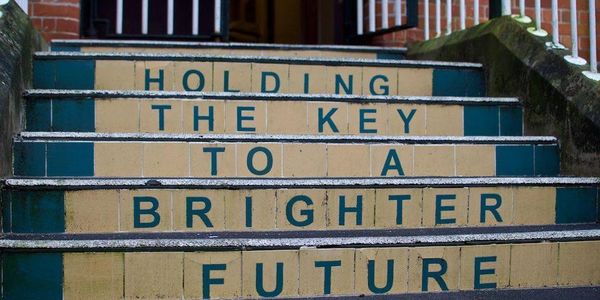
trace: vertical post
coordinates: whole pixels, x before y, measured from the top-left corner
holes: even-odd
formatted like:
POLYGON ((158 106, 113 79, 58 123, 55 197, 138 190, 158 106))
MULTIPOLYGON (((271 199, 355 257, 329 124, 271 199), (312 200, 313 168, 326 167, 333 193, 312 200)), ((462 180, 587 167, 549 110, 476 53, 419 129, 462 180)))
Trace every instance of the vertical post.
POLYGON ((357 26, 357 35, 362 35, 363 33, 363 21, 364 23, 363 16, 363 0, 356 0, 357 8, 356 22, 357 26))
POLYGON ((586 63, 585 59, 578 56, 578 33, 577 28, 578 24, 577 17, 577 11, 576 0, 570 0, 570 15, 571 43, 572 51, 571 55, 565 57, 566 60, 571 63, 577 65, 583 65, 586 63))
POLYGON ((474 25, 478 25, 480 23, 479 18, 479 0, 474 0, 474 25))
POLYGON ((194 35, 198 35, 199 33, 199 0, 193 0, 192 13, 192 34, 194 35))
POLYGON ((526 16, 525 9, 525 0, 519 0, 519 14, 521 18, 525 17, 526 16))
POLYGON ((552 43, 553 43, 555 47, 560 45, 559 36, 560 35, 559 31, 559 27, 558 6, 558 0, 552 0, 551 8, 552 22, 552 43))
POLYGON ((446 30, 446 34, 450 34, 452 31, 452 2, 451 0, 447 0, 446 3, 446 16, 447 20, 446 25, 447 26, 446 30))
POLYGON ((465 0, 460 0, 459 3, 459 9, 460 25, 460 29, 462 30, 466 29, 466 13, 465 0))
POLYGON ((511 5, 511 0, 502 0, 502 16, 511 15, 512 8, 511 5))
POLYGON ((375 25, 375 0, 369 0, 369 8, 368 6, 369 12, 369 32, 374 32, 376 28, 375 25))
POLYGON ((597 74, 597 53, 596 22, 596 9, 595 0, 589 0, 589 7, 588 11, 589 15, 589 23, 590 45, 590 71, 597 74))
POLYGON ((117 0, 116 9, 116 34, 122 34, 123 30, 123 0, 117 0))
POLYGON ((214 30, 215 34, 220 34, 221 32, 221 0, 215 0, 214 5, 214 30))
POLYGON ((430 36, 429 21, 430 23, 429 8, 429 0, 424 0, 424 38, 425 40, 429 40, 430 36))
POLYGON ((381 0, 382 13, 381 14, 381 20, 382 28, 385 29, 389 28, 388 19, 389 15, 388 14, 388 0, 381 0))
POLYGON ((168 15, 167 24, 167 33, 168 35, 172 35, 174 32, 174 0, 168 0, 167 15, 168 15))
POLYGON ((535 27, 532 27, 528 28, 528 31, 533 34, 537 36, 544 37, 548 35, 546 31, 541 28, 542 19, 541 8, 541 0, 535 0, 535 27))
POLYGON ((394 6, 395 22, 395 26, 400 26, 402 23, 402 15, 401 4, 401 0, 394 0, 394 6))
POLYGON ((436 32, 436 36, 440 36, 441 34, 441 0, 435 0, 436 11, 435 12, 435 22, 436 32))
POLYGON ((150 0, 142 0, 142 34, 148 34, 148 1, 150 0))

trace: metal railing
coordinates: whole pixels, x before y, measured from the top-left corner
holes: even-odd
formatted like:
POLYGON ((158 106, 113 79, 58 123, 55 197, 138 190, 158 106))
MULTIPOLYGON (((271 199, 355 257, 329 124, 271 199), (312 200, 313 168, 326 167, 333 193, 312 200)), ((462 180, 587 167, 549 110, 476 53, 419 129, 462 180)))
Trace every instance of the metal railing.
POLYGON ((227 40, 228 34, 228 0, 192 0, 190 5, 189 1, 163 0, 164 11, 157 11, 157 7, 150 7, 150 0, 82 0, 82 33, 86 37, 132 38, 144 38, 210 40, 227 40), (178 22, 184 20, 190 25, 182 27, 178 22), (156 28, 161 28, 157 32, 156 28))
MULTIPOLYGON (((600 81, 600 75, 598 72, 597 60, 596 13, 596 0, 588 0, 587 13, 589 17, 589 37, 590 41, 589 50, 590 54, 589 61, 589 70, 583 72, 584 75, 593 80, 600 81)), ((533 9, 534 13, 533 19, 526 15, 526 6, 524 0, 518 0, 517 14, 512 16, 518 21, 524 23, 534 23, 527 29, 531 34, 542 37, 548 36, 548 32, 543 27, 541 0, 535 0, 533 9)), ((579 55, 580 48, 578 28, 578 13, 576 0, 569 0, 569 5, 571 54, 564 57, 568 62, 577 65, 586 65, 587 61, 579 55)), ((550 28, 552 37, 552 41, 547 43, 548 49, 567 49, 560 43, 559 22, 559 6, 558 0, 551 0, 551 17, 550 28)), ((501 15, 512 15, 511 0, 490 0, 489 3, 490 18, 501 15)), ((435 36, 442 36, 442 5, 441 0, 435 0, 435 36)), ((453 30, 453 0, 445 0, 446 17, 446 23, 445 34, 451 34, 453 30)), ((427 40, 431 37, 429 26, 430 19, 429 0, 423 0, 424 4, 423 15, 424 13, 424 39, 427 40)), ((465 29, 467 14, 465 0, 458 0, 459 4, 459 15, 460 29, 465 29)), ((479 12, 480 5, 479 0, 467 0, 472 2, 473 12, 473 24, 477 25, 480 19, 479 12)))
POLYGON ((356 35, 361 38, 366 38, 385 34, 401 30, 418 27, 418 0, 381 0, 379 1, 380 21, 380 27, 376 27, 376 15, 377 5, 376 0, 356 0, 356 35), (390 16, 389 7, 390 1, 393 2, 394 25, 390 26, 389 21, 390 16), (364 14, 364 3, 367 2, 367 15, 364 14), (366 18, 368 27, 365 33, 364 24, 366 18), (406 16, 406 21, 403 23, 403 12, 406 16))

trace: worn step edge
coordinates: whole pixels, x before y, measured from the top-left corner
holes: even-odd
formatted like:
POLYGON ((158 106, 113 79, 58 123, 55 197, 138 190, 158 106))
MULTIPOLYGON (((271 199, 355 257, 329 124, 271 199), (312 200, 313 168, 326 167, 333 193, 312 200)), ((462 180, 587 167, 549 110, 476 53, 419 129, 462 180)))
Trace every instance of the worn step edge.
POLYGON ((270 188, 349 188, 400 187, 404 188, 411 187, 463 187, 467 186, 484 187, 504 185, 517 186, 600 186, 600 177, 454 177, 422 178, 414 177, 412 178, 339 178, 291 179, 216 179, 160 178, 146 179, 112 178, 77 179, 73 178, 42 179, 28 178, 11 178, 0 181, 5 188, 33 189, 53 188, 72 189, 127 188, 184 188, 207 189, 246 189, 251 188, 255 189, 270 188))
POLYGON ((77 52, 36 52, 33 58, 43 60, 67 59, 80 60, 84 59, 119 60, 126 60, 130 59, 139 60, 199 61, 226 62, 255 62, 259 63, 298 64, 330 66, 374 66, 426 68, 431 67, 458 68, 481 69, 483 64, 475 63, 459 62, 429 61, 421 60, 417 61, 409 60, 387 60, 365 59, 337 58, 332 59, 328 58, 315 58, 281 57, 247 56, 215 55, 197 55, 170 53, 169 54, 159 53, 115 53, 77 52))
POLYGON ((154 47, 159 48, 178 48, 182 47, 199 49, 206 48, 246 49, 283 50, 318 50, 360 52, 376 52, 397 53, 402 54, 406 52, 408 48, 400 47, 387 47, 365 46, 343 45, 319 45, 297 44, 276 44, 254 43, 243 43, 233 42, 229 43, 211 42, 195 42, 173 41, 153 41, 130 40, 126 41, 120 40, 75 40, 55 39, 51 41, 51 46, 60 45, 94 47, 98 46, 103 47, 131 47, 150 48, 154 47))
POLYGON ((258 134, 254 135, 234 134, 171 134, 149 133, 108 133, 86 132, 22 132, 14 137, 14 141, 120 141, 124 142, 139 141, 175 141, 198 142, 285 142, 316 143, 360 143, 371 144, 378 143, 401 144, 557 144, 557 138, 546 136, 419 136, 369 136, 347 135, 343 136, 337 135, 278 135, 258 134))
POLYGON ((482 233, 473 233, 446 235, 383 236, 358 236, 354 235, 341 237, 305 237, 303 233, 300 237, 288 238, 194 238, 164 239, 155 237, 162 235, 158 233, 152 235, 156 238, 134 239, 92 239, 73 240, 47 239, 42 240, 34 239, 11 239, 4 236, 0 241, 0 249, 7 250, 115 250, 120 249, 131 250, 147 250, 152 249, 163 250, 176 249, 180 250, 189 249, 199 250, 238 249, 256 248, 263 249, 287 249, 307 247, 373 247, 406 246, 482 244, 529 243, 553 241, 555 242, 591 240, 600 240, 600 229, 583 229, 579 230, 555 230, 512 232, 482 233))
POLYGON ((52 98, 55 100, 63 98, 80 97, 92 97, 97 99, 130 98, 167 98, 223 100, 239 100, 302 101, 327 102, 386 103, 412 103, 455 104, 468 105, 466 104, 483 105, 520 105, 518 98, 502 97, 460 97, 438 96, 376 96, 354 95, 316 94, 284 94, 262 93, 241 93, 219 92, 195 92, 173 91, 123 91, 101 90, 72 90, 50 89, 32 89, 24 92, 23 96, 27 98, 52 98))

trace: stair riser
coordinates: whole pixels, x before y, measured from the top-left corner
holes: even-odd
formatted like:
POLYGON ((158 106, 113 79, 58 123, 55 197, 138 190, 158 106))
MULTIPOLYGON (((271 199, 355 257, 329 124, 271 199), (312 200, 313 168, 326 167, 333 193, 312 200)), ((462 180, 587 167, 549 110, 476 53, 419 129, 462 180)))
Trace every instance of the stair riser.
POLYGON ((404 59, 403 53, 369 52, 357 52, 348 50, 344 51, 310 50, 280 50, 258 49, 237 49, 215 48, 191 48, 175 47, 163 48, 141 47, 96 47, 92 46, 76 47, 57 47, 53 45, 51 51, 73 51, 84 52, 107 53, 116 53, 120 52, 129 53, 177 53, 195 55, 223 55, 227 56, 231 55, 238 56, 300 57, 354 58, 367 59, 395 59, 397 60, 404 59))
POLYGON ((559 172, 558 146, 554 144, 542 145, 449 144, 433 145, 337 143, 294 143, 290 142, 276 143, 230 143, 216 142, 212 143, 180 142, 112 142, 108 141, 86 142, 17 142, 14 147, 14 174, 18 176, 85 176, 108 177, 208 177, 221 178, 243 177, 292 178, 325 177, 471 176, 533 176, 537 175, 556 176, 559 172))
POLYGON ((375 229, 541 225, 577 223, 596 223, 598 219, 598 189, 594 187, 564 187, 504 186, 499 187, 441 188, 400 188, 326 189, 322 188, 300 189, 205 190, 191 189, 120 189, 65 191, 61 190, 45 191, 4 191, 3 206, 4 232, 23 233, 36 233, 58 232, 76 233, 210 231, 281 231, 375 229))
POLYGON ((3 289, 5 299, 24 299, 28 297, 48 299, 63 299, 175 298, 196 299, 205 297, 254 298, 261 296, 298 296, 302 297, 328 295, 395 294, 456 290, 557 287, 557 286, 600 285, 600 277, 597 271, 600 267, 600 242, 574 242, 462 246, 322 249, 203 252, 127 252, 47 253, 3 253, 4 284, 3 289))
POLYGON ((27 131, 121 132, 245 134, 309 134, 313 135, 332 134, 370 135, 471 136, 517 136, 523 134, 522 108, 514 106, 488 105, 456 105, 380 103, 364 103, 301 101, 270 101, 250 100, 240 101, 218 100, 111 99, 75 98, 59 99, 36 98, 27 100, 27 131))
POLYGON ((233 92, 255 92, 293 94, 345 94, 368 95, 451 96, 482 96, 486 93, 482 70, 478 68, 422 67, 406 66, 402 67, 382 66, 356 63, 356 66, 348 66, 334 61, 335 65, 310 65, 302 61, 291 61, 284 63, 253 62, 249 59, 236 62, 212 62, 205 58, 194 61, 187 61, 121 60, 106 60, 87 57, 73 60, 56 58, 38 59, 34 60, 34 88, 43 89, 155 90, 174 91, 233 92))

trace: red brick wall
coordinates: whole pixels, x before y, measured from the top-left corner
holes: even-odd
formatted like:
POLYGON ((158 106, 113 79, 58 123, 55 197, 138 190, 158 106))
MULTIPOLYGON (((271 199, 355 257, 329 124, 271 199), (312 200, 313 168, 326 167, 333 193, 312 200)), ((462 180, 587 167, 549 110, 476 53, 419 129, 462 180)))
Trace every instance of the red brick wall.
MULTIPOLYGON (((423 26, 424 22, 423 9, 423 1, 419 1, 419 28, 412 29, 388 34, 374 39, 372 44, 387 46, 403 46, 409 42, 420 41, 424 39, 424 35, 423 26)), ((589 45, 590 41, 589 37, 588 0, 577 0, 578 16, 578 37, 580 57, 589 58, 589 45)), ((570 17, 569 0, 559 0, 559 23, 560 43, 567 47, 571 48, 570 25, 570 17)), ((551 34, 551 0, 542 0, 542 27, 551 34)), ((430 36, 435 37, 435 0, 429 0, 430 24, 430 36)), ((459 0, 453 0, 453 17, 452 24, 453 30, 458 30, 460 25, 459 14, 459 0)), ((489 1, 480 0, 480 22, 486 22, 488 14, 489 1)), ((466 0, 467 27, 472 26, 473 22, 473 8, 471 0, 466 0)), ((442 34, 445 34, 446 22, 446 0, 441 0, 442 34)), ((534 0, 526 0, 526 15, 533 18, 535 14, 534 11, 534 0)), ((394 17, 393 0, 389 0, 389 6, 388 10, 390 14, 389 24, 393 24, 394 17)), ((377 0, 376 12, 377 18, 376 27, 380 28, 380 0, 377 0)), ((513 13, 518 13, 518 0, 512 0, 513 6, 513 13)), ((596 14, 599 25, 600 23, 600 2, 596 8, 596 14)), ((368 11, 367 2, 365 0, 364 11, 366 15, 368 11)), ((364 28, 368 28, 367 18, 365 19, 364 28)), ((600 29, 596 37, 600 40, 600 29)), ((406 20, 405 12, 402 20, 406 20)), ((531 26, 535 26, 532 22, 531 26)), ((600 58, 600 50, 598 55, 600 58)))
POLYGON ((30 17, 35 28, 39 30, 47 41, 54 39, 74 39, 79 38, 80 34, 79 26, 80 22, 80 0, 30 0, 28 9, 30 17))

